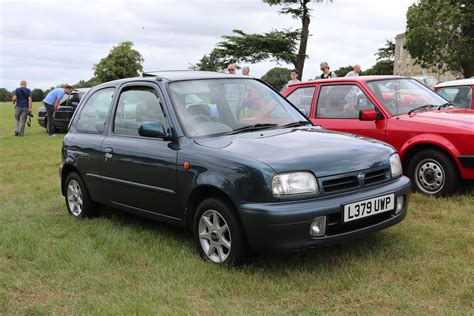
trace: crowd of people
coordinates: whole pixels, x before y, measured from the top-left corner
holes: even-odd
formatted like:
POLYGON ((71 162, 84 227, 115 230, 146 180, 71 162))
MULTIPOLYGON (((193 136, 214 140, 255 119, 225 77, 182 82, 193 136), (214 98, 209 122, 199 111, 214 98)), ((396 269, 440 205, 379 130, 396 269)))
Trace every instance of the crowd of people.
MULTIPOLYGON (((333 78, 337 77, 336 73, 330 70, 330 65, 326 62, 322 62, 320 65, 321 74, 318 79, 326 79, 333 78)), ((286 86, 300 82, 301 81, 297 79, 299 74, 298 69, 293 69, 290 74, 290 79, 286 85, 286 86)), ((357 64, 352 68, 354 69, 350 71, 344 76, 347 77, 361 76, 361 66, 357 64)), ((236 74, 237 68, 235 64, 229 64, 227 67, 227 72, 230 74, 236 74)), ((241 72, 243 76, 249 76, 250 70, 249 66, 243 66, 241 72)))

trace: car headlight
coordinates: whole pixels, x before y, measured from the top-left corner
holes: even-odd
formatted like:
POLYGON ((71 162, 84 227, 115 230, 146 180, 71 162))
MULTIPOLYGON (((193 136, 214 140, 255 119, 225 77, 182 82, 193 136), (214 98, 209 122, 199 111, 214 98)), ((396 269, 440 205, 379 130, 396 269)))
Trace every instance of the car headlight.
POLYGON ((316 179, 314 175, 310 172, 293 172, 287 173, 278 174, 273 177, 272 184, 272 189, 274 196, 278 197, 288 195, 311 194, 315 194, 319 193, 319 187, 316 179))
POLYGON ((401 176, 403 172, 402 165, 399 155, 396 153, 395 153, 390 156, 390 164, 391 174, 393 178, 395 178, 401 176))

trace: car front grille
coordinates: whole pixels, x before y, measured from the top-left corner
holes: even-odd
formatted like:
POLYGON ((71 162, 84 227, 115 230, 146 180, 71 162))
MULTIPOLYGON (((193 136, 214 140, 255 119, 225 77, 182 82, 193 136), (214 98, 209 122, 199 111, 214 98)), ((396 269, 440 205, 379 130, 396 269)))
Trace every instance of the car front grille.
POLYGON ((348 176, 350 177, 345 177, 334 179, 323 181, 323 188, 325 192, 333 192, 351 188, 358 187, 359 183, 356 176, 348 176))
POLYGON ((357 188, 362 188, 366 186, 375 185, 383 182, 390 179, 390 170, 389 166, 385 166, 377 169, 373 169, 357 172, 331 177, 321 179, 322 192, 327 193, 333 193, 342 192, 346 190, 357 188))

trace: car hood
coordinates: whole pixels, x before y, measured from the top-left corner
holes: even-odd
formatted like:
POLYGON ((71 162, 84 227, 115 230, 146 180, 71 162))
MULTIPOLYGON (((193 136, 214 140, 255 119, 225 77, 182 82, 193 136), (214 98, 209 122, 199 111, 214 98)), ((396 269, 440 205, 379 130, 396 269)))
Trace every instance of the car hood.
POLYGON ((390 145, 373 140, 354 135, 329 131, 316 127, 309 128, 283 129, 269 130, 211 138, 196 139, 195 141, 198 145, 224 150, 258 160, 266 164, 278 172, 305 170, 310 170, 320 177, 367 169, 389 164, 389 155, 395 151, 390 145))
POLYGON ((399 117, 403 119, 434 124, 464 128, 470 130, 474 132, 474 110, 456 108, 455 109, 435 110, 431 110, 420 112, 416 112, 410 115, 406 114, 399 117))

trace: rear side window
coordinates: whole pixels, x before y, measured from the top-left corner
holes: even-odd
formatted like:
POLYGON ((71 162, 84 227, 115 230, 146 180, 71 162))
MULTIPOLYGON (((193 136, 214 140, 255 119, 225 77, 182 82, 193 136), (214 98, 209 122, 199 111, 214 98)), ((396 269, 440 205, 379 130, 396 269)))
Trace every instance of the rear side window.
POLYGON ((292 92, 288 97, 287 95, 287 99, 299 109, 303 111, 306 116, 310 116, 311 107, 315 88, 316 87, 313 86, 309 87, 304 87, 298 88, 292 92))
POLYGON ((159 122, 166 128, 168 128, 164 113, 161 100, 157 92, 154 88, 145 86, 135 86, 124 89, 120 94, 114 122, 114 132, 119 135, 130 136, 139 136, 138 130, 141 124, 144 123, 159 122))
POLYGON ((360 110, 375 110, 375 107, 358 86, 354 85, 340 85, 328 86, 326 85, 321 87, 319 94, 317 106, 317 118, 358 118, 360 110))
POLYGON ((459 87, 448 87, 439 89, 438 94, 445 99, 451 103, 453 103, 456 107, 465 108, 470 108, 471 104, 472 96, 472 92, 471 87, 465 86, 461 86, 459 87))
POLYGON ((112 101, 114 93, 115 88, 107 88, 96 91, 92 94, 88 99, 84 105, 79 116, 76 126, 77 132, 90 133, 101 133, 104 131, 105 125, 112 101))

